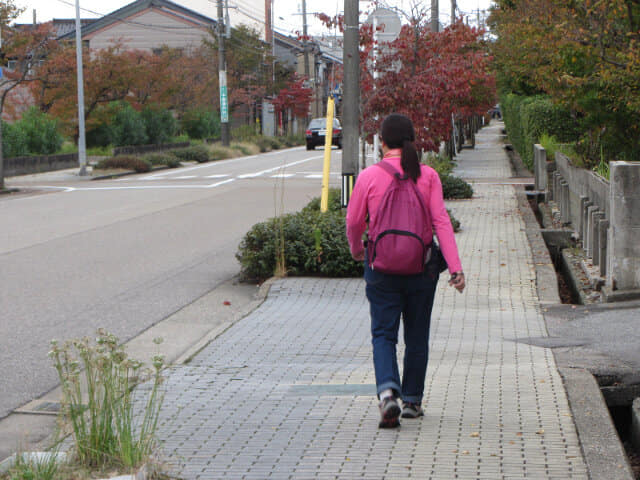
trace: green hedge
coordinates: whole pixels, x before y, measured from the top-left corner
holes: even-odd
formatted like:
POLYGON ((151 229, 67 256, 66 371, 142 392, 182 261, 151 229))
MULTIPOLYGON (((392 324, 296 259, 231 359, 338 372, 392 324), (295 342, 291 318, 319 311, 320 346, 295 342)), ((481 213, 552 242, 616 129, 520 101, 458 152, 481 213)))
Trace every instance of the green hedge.
POLYGON ((3 153, 6 158, 34 155, 48 155, 56 153, 61 147, 64 139, 58 130, 58 121, 47 114, 40 112, 36 107, 30 107, 23 115, 21 119, 11 124, 2 121, 3 135, 3 153))
POLYGON ((533 144, 538 143, 543 133, 553 136, 563 143, 576 141, 578 134, 578 124, 572 117, 569 111, 553 103, 549 97, 543 96, 520 96, 513 94, 508 94, 501 99, 501 108, 508 136, 526 166, 531 170, 533 166, 533 144))
POLYGON ((171 150, 172 154, 179 159, 185 161, 195 161, 199 163, 209 162, 212 159, 210 149, 203 145, 194 145, 189 147, 178 149, 171 150))
POLYGON ((340 207, 340 189, 331 189, 329 199, 329 210, 324 214, 319 211, 320 199, 315 198, 299 212, 272 219, 254 225, 242 240, 236 256, 242 267, 242 273, 246 278, 259 281, 271 277, 275 271, 278 246, 283 237, 286 267, 288 275, 319 275, 333 277, 361 276, 363 272, 362 263, 352 260, 345 232, 345 212, 340 207))
POLYGON ((445 199, 467 199, 473 197, 473 189, 470 184, 461 178, 450 175, 440 175, 443 191, 443 195, 445 199))

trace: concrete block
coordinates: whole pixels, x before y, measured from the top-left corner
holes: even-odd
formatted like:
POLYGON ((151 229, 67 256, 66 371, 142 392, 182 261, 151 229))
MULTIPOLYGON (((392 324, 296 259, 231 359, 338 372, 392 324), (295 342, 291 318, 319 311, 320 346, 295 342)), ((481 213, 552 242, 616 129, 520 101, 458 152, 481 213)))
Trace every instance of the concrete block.
POLYGON ((640 228, 640 185, 639 190, 625 195, 612 195, 610 200, 612 206, 611 219, 613 223, 619 226, 625 225, 631 227, 640 228))
POLYGON ((613 235, 613 255, 610 273, 614 279, 616 288, 621 289, 640 289, 640 229, 619 230, 614 228, 613 235))
POLYGON ((599 207, 595 205, 587 207, 587 220, 585 238, 583 246, 588 256, 592 258, 593 250, 593 214, 599 211, 599 207))
POLYGON ((615 196, 617 191, 629 196, 634 196, 632 192, 635 192, 635 196, 640 196, 640 162, 614 161, 610 163, 610 180, 611 190, 615 196))
POLYGON ((584 195, 580 195, 580 221, 578 225, 576 225, 576 229, 578 233, 580 239, 584 239, 585 223, 584 213, 585 211, 586 205, 589 201, 588 197, 584 195))
POLYGON ((562 180, 560 186, 561 184, 561 205, 560 210, 561 208, 562 222, 566 224, 570 223, 570 200, 569 185, 566 181, 562 180))
POLYGON ((588 208, 593 206, 593 202, 587 198, 587 199, 584 203, 582 211, 581 210, 582 218, 581 222, 582 228, 580 238, 583 244, 583 248, 586 250, 587 237, 588 215, 588 208))
POLYGON ((606 277, 607 273, 607 262, 608 240, 609 220, 605 219, 599 220, 599 254, 598 263, 600 270, 600 277, 606 277))
POLYGON ((594 265, 598 266, 600 259, 600 223, 604 218, 604 213, 600 211, 593 214, 593 227, 592 231, 593 233, 593 238, 592 242, 593 250, 592 260, 594 265))
POLYGON ((547 186, 547 174, 546 167, 547 159, 546 150, 539 144, 534 144, 534 160, 535 182, 535 188, 539 191, 546 190, 547 186))

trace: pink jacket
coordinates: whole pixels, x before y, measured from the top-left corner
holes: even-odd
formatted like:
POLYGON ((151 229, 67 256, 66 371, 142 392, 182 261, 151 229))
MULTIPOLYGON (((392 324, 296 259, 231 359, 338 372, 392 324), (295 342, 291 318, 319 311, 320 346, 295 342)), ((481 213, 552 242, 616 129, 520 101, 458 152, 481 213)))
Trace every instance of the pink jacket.
MULTIPOLYGON (((371 166, 362 171, 359 175, 347 208, 346 223, 347 235, 352 255, 356 258, 364 253, 364 246, 362 238, 367 226, 367 215, 369 222, 374 222, 382 198, 392 180, 388 173, 378 167, 371 166)), ((462 268, 451 222, 444 204, 441 181, 436 171, 429 166, 421 165, 421 174, 417 181, 418 188, 423 194, 425 205, 429 211, 438 241, 451 273, 462 271, 462 268)), ((384 159, 402 173, 399 151, 390 151, 384 159)))

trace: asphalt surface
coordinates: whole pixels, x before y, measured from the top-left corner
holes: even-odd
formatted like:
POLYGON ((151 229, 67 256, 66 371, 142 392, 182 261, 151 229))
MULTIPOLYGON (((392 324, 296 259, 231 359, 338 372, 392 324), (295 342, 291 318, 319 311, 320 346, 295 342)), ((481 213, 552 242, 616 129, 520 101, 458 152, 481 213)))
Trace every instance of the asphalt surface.
MULTIPOLYGON (((0 310, 2 314, 0 325, 0 418, 57 385, 56 375, 47 357, 50 341, 93 335, 98 327, 106 328, 124 341, 135 336, 236 275, 240 268, 235 256, 241 238, 253 224, 273 216, 277 211, 295 211, 321 192, 322 151, 310 152, 297 148, 262 155, 211 163, 106 181, 86 181, 69 172, 9 178, 8 187, 19 187, 28 193, 0 197, 0 223, 5 226, 0 234, 0 310)), ((333 150, 332 181, 339 186, 340 151, 333 150)))

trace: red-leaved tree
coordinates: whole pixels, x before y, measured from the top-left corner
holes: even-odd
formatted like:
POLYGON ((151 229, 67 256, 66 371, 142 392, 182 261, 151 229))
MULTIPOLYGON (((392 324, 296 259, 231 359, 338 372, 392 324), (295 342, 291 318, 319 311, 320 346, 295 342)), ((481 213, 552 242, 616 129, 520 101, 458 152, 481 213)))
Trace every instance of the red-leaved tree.
POLYGON ((304 86, 305 78, 294 74, 288 82, 285 88, 281 89, 277 96, 272 102, 276 116, 281 117, 287 116, 288 112, 294 117, 306 117, 312 97, 312 89, 308 88, 304 86))
MULTIPOLYGON (((372 26, 365 24, 360 27, 360 76, 362 131, 369 140, 379 129, 382 120, 388 113, 402 113, 412 118, 416 131, 416 147, 426 151, 438 151, 441 143, 450 139, 452 134, 452 116, 457 119, 467 118, 475 114, 482 114, 496 102, 495 79, 490 69, 490 57, 482 39, 483 31, 466 25, 460 20, 438 33, 432 32, 423 14, 411 16, 409 24, 403 26, 397 39, 387 45, 379 45, 376 66, 380 74, 378 79, 373 78, 372 61, 374 45, 374 32, 372 26)), ((319 18, 329 27, 337 26, 343 30, 343 18, 331 19, 324 15, 319 18)))

